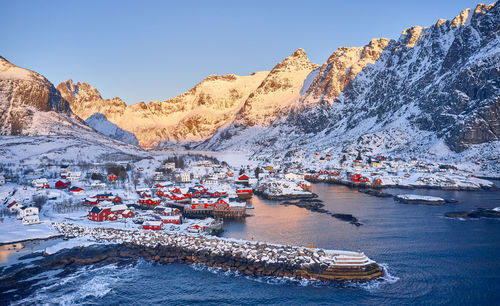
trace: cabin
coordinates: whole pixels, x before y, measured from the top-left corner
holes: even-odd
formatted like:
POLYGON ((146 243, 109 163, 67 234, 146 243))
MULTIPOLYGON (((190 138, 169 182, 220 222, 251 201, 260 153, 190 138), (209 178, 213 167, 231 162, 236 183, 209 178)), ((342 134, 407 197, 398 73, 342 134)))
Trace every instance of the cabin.
POLYGON ((242 183, 248 183, 249 179, 249 177, 247 175, 243 174, 239 176, 237 180, 237 182, 242 183))
POLYGON ((146 198, 148 199, 143 198, 141 199, 139 199, 138 202, 140 204, 151 206, 159 205, 161 203, 161 199, 159 198, 146 198))
POLYGON ((96 206, 95 206, 89 211, 88 218, 88 219, 92 221, 101 222, 107 220, 109 215, 111 214, 111 209, 109 208, 100 208, 96 206))
POLYGON ((110 173, 112 174, 109 174, 108 179, 108 181, 113 183, 116 182, 117 178, 117 177, 114 173, 110 173))
POLYGON ((122 198, 120 196, 116 196, 110 199, 110 201, 114 203, 122 203, 122 198))
POLYGON ((381 160, 375 159, 376 160, 372 160, 371 165, 371 167, 375 167, 378 168, 383 166, 381 165, 383 165, 381 160))
POLYGON ((110 193, 105 193, 101 194, 97 194, 95 197, 100 201, 108 200, 112 198, 114 196, 110 193))
POLYGON ((288 173, 284 173, 286 174, 284 175, 287 180, 292 180, 292 181, 304 179, 304 175, 300 174, 293 173, 289 172, 286 172, 288 173))
POLYGON ((111 212, 117 214, 122 214, 125 210, 129 210, 128 209, 127 205, 123 204, 117 204, 119 205, 114 205, 110 207, 111 212))
POLYGON ((378 178, 377 178, 373 181, 373 185, 378 186, 380 186, 382 183, 382 179, 378 178))
POLYGON ((75 194, 80 194, 84 192, 84 189, 80 187, 72 186, 74 187, 69 188, 69 191, 75 194))
POLYGON ((28 216, 38 215, 39 213, 39 209, 36 207, 29 206, 27 207, 21 207, 18 211, 18 215, 19 219, 23 219, 28 216))
POLYGON ((173 162, 168 162, 164 164, 163 167, 166 170, 173 170, 177 167, 175 167, 175 163, 173 162))
POLYGON ((71 182, 66 180, 58 180, 55 184, 55 188, 58 189, 62 189, 69 188, 71 186, 71 182))
POLYGON ((48 180, 45 178, 38 178, 40 179, 35 179, 32 181, 32 185, 34 188, 43 189, 48 189, 50 188, 48 180))
POLYGON ((102 182, 95 182, 91 183, 91 188, 95 190, 104 190, 106 188, 106 184, 102 182))
POLYGON ((348 177, 349 181, 353 182, 358 183, 360 182, 361 176, 360 174, 349 174, 348 177))
POLYGON ((82 203, 84 205, 97 205, 100 201, 95 197, 91 197, 89 198, 85 198, 82 203))
POLYGON ((29 225, 36 224, 40 223, 39 215, 37 214, 35 215, 30 215, 23 218, 22 221, 23 225, 29 225))
POLYGON ((180 182, 189 182, 191 181, 191 177, 189 173, 185 172, 183 172, 179 174, 176 177, 177 181, 180 182))
POLYGON ((15 213, 20 210, 23 206, 22 204, 14 200, 14 201, 7 205, 7 209, 12 213, 15 213))
POLYGON ((331 154, 326 154, 325 156, 325 160, 330 161, 332 158, 331 154))
POLYGON ((363 166, 363 164, 361 160, 354 160, 353 163, 353 167, 357 169, 361 169, 363 166))
POLYGON ((180 224, 182 223, 182 219, 181 215, 169 215, 165 216, 161 216, 161 221, 165 224, 180 224))
POLYGON ((69 172, 71 172, 71 167, 68 165, 64 165, 60 166, 60 176, 61 178, 65 178, 67 177, 69 172))
POLYGON ((76 181, 80 181, 82 174, 82 172, 80 171, 69 171, 67 174, 66 179, 67 179, 73 182, 76 181))
POLYGON ((210 185, 218 184, 218 179, 220 179, 216 176, 211 176, 207 178, 206 177, 203 181, 203 184, 210 185))
POLYGON ((163 228, 163 222, 161 221, 156 221, 148 220, 143 223, 142 226, 144 230, 159 230, 163 228))

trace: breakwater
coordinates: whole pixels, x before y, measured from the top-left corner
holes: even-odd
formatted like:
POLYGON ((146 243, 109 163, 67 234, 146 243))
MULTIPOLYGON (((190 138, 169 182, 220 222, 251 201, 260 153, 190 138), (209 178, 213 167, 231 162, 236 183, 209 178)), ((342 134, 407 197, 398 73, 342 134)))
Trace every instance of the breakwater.
POLYGON ((54 227, 67 237, 90 237, 98 241, 118 243, 134 249, 134 254, 139 253, 141 257, 163 263, 184 263, 188 264, 201 263, 211 267, 220 268, 224 271, 230 270, 237 271, 246 275, 286 277, 341 281, 345 280, 364 281, 374 279, 383 275, 383 271, 377 263, 367 257, 363 253, 317 249, 311 249, 297 246, 281 245, 250 241, 227 239, 209 236, 162 232, 117 229, 97 227, 86 227, 65 223, 54 223, 54 227))

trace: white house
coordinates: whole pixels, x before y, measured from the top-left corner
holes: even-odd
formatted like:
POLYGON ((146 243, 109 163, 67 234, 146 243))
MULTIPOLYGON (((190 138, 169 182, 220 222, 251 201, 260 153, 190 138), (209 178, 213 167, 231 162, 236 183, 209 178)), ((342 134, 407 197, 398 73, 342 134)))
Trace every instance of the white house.
POLYGON ((177 176, 177 180, 181 182, 189 182, 191 179, 190 174, 186 172, 182 172, 181 174, 177 176))
POLYGON ((95 182, 91 183, 91 188, 97 190, 104 190, 106 188, 106 184, 102 182, 95 182))
POLYGON ((2 175, 0 175, 0 185, 4 185, 5 183, 5 177, 2 175))
POLYGON ((32 182, 32 186, 36 188, 49 188, 49 184, 47 179, 45 178, 40 178, 38 179, 34 179, 32 182))
POLYGON ((10 203, 7 207, 8 209, 11 213, 15 213, 21 209, 23 207, 22 203, 20 203, 14 200, 14 201, 10 203))
POLYGON ((73 182, 74 181, 79 181, 81 179, 82 173, 81 171, 71 171, 67 173, 67 179, 73 182))
POLYGON ((291 180, 293 181, 298 180, 302 180, 304 179, 304 175, 303 174, 299 174, 288 172, 289 173, 285 173, 285 175, 284 175, 287 180, 291 180))
POLYGON ((175 168, 175 163, 171 162, 168 162, 164 164, 163 167, 163 168, 167 170, 171 169, 169 170, 174 170, 175 168))
POLYGON ((66 177, 71 170, 71 167, 68 165, 64 165, 60 167, 60 176, 63 177, 63 176, 66 177))
POLYGON ((19 219, 23 219, 28 216, 38 215, 39 211, 40 210, 36 207, 31 207, 21 207, 18 211, 18 215, 19 219))
POLYGON ((164 176, 162 172, 155 172, 154 176, 154 180, 158 180, 157 181, 165 179, 164 178, 164 176))
POLYGON ((214 176, 213 176, 206 178, 203 180, 203 184, 209 185, 213 184, 217 184, 218 182, 218 177, 214 176))
POLYGON ((32 215, 24 217, 22 220, 23 225, 28 225, 40 223, 39 217, 37 213, 36 215, 32 215))

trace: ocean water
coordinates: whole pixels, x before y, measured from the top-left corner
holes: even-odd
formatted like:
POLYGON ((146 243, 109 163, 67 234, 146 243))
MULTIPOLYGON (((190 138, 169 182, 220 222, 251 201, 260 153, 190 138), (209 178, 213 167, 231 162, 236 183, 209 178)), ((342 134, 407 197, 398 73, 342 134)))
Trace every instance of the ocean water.
POLYGON ((325 208, 332 212, 354 214, 364 225, 357 227, 329 216, 293 206, 284 206, 275 201, 261 200, 255 197, 251 200, 255 208, 245 222, 225 222, 223 236, 299 245, 310 245, 331 249, 360 250, 386 268, 388 274, 382 279, 366 283, 326 283, 274 278, 250 277, 197 265, 190 266, 178 264, 162 265, 141 260, 115 264, 103 264, 80 267, 75 270, 46 272, 38 276, 40 280, 21 292, 0 292, 1 300, 19 304, 85 304, 89 305, 210 304, 214 305, 229 304, 354 304, 358 305, 407 304, 472 304, 491 305, 500 303, 500 221, 491 219, 463 220, 444 218, 443 214, 448 211, 471 210, 479 207, 491 208, 500 206, 500 191, 469 192, 430 190, 386 190, 392 193, 412 193, 439 196, 458 199, 459 203, 440 206, 402 204, 390 199, 373 197, 342 186, 315 184, 312 189, 325 201, 325 208))

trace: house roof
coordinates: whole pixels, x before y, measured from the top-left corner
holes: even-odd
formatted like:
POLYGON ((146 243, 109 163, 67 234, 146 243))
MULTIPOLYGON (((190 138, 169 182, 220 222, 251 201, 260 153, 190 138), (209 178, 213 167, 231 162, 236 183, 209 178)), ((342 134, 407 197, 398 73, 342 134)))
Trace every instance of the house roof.
POLYGON ((103 210, 99 208, 100 207, 95 206, 88 212, 91 213, 98 214, 103 210))

